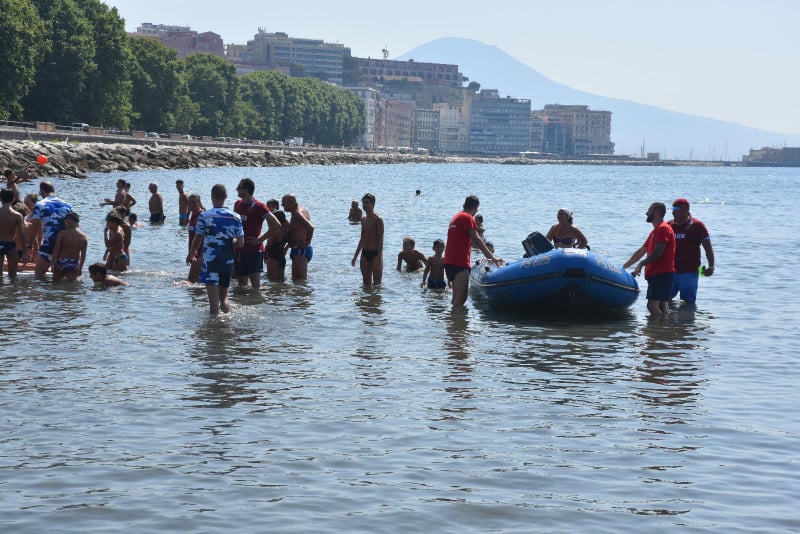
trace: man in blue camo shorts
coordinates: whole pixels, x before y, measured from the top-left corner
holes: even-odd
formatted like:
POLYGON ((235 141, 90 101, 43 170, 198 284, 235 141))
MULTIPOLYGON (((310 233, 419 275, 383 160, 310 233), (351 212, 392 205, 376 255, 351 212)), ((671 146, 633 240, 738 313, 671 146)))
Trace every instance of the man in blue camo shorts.
POLYGON ((234 260, 234 248, 241 248, 244 243, 243 225, 239 215, 223 205, 228 197, 225 185, 217 184, 210 189, 213 208, 200 214, 195 229, 195 237, 186 260, 187 264, 197 261, 197 251, 203 245, 202 268, 199 281, 206 285, 211 315, 216 315, 221 311, 227 314, 230 310, 228 295, 234 260))

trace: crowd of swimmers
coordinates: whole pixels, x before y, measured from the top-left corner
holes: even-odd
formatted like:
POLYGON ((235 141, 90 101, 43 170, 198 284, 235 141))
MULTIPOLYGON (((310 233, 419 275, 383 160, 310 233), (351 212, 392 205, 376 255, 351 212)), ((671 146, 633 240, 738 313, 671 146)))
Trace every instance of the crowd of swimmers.
MULTIPOLYGON (((305 280, 314 251, 312 243, 314 228, 308 211, 292 193, 264 202, 255 198, 255 182, 243 177, 236 187, 237 198, 231 209, 225 206, 228 196, 225 186, 218 183, 211 188, 211 207, 206 209, 198 193, 186 193, 183 180, 177 180, 179 225, 188 228, 187 282, 206 284, 211 314, 230 310, 227 294, 232 279, 240 286, 260 287, 265 266, 268 281, 284 280, 288 252, 293 280, 305 280)), ((31 180, 30 169, 18 176, 12 170, 5 170, 6 186, 0 193, 0 254, 10 277, 15 277, 20 269, 33 270, 39 279, 52 270, 52 281, 74 281, 82 274, 89 240, 79 227, 80 217, 67 202, 57 197, 53 183, 41 180, 38 194, 30 193, 21 200, 17 184, 31 180)), ((644 269, 648 285, 648 309, 654 317, 667 314, 667 303, 679 293, 683 301, 695 303, 701 245, 709 264, 703 273, 708 276, 714 273, 714 255, 707 229, 701 221, 690 216, 688 199, 680 198, 673 203, 673 220, 665 223, 666 205, 654 202, 647 211, 647 219, 655 229, 625 264, 624 269, 636 264, 634 276, 644 269)), ((480 202, 477 196, 468 196, 448 227, 446 240, 434 239, 430 256, 417 249, 414 237, 406 236, 397 255, 396 271, 422 272, 422 286, 434 290, 451 289, 453 306, 463 306, 467 297, 472 250, 480 250, 488 260, 503 266, 504 260, 495 257, 493 244, 486 242, 482 216, 477 213, 480 202)), ((88 266, 92 281, 107 286, 127 285, 123 279, 110 273, 124 273, 130 265, 132 230, 142 226, 131 209, 138 202, 130 192, 130 183, 119 178, 115 195, 99 203, 112 209, 105 216, 103 259, 88 266)), ((364 286, 379 286, 383 280, 384 220, 375 212, 376 197, 369 192, 359 201, 352 201, 347 220, 362 227, 351 265, 359 264, 364 286)), ((573 212, 562 207, 546 236, 555 248, 589 248, 587 237, 573 223, 573 212)), ((149 222, 159 225, 165 221, 164 200, 156 183, 149 183, 149 222)))

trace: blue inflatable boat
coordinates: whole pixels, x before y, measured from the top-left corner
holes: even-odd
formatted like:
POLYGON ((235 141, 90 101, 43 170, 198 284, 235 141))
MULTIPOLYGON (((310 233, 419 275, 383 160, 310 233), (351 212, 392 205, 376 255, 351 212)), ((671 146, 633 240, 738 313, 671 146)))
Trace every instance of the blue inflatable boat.
MULTIPOLYGON (((528 252, 527 257, 499 267, 484 259, 477 262, 471 270, 470 277, 471 287, 495 306, 523 309, 529 311, 575 311, 590 308, 602 308, 618 311, 626 310, 637 300, 639 292, 638 284, 632 275, 619 266, 586 249, 564 248, 541 252, 531 245, 532 237, 541 237, 534 232, 523 244, 528 252)), ((539 242, 540 248, 545 248, 550 245, 544 240, 545 247, 539 242)))

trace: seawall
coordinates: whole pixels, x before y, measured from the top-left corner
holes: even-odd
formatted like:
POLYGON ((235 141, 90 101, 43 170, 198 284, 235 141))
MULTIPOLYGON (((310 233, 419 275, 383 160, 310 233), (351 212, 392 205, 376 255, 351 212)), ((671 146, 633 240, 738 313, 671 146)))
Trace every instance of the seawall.
POLYGON ((150 140, 138 143, 74 142, 35 140, 2 140, 0 144, 0 169, 10 168, 19 172, 32 165, 37 176, 61 176, 84 177, 91 172, 112 172, 154 169, 183 169, 233 166, 240 167, 268 167, 272 166, 431 163, 559 164, 624 165, 658 165, 705 164, 701 162, 677 162, 633 160, 565 160, 531 159, 515 157, 486 157, 409 154, 394 152, 326 149, 252 146, 199 146, 150 140), (46 165, 38 165, 37 158, 41 155, 48 157, 46 165))

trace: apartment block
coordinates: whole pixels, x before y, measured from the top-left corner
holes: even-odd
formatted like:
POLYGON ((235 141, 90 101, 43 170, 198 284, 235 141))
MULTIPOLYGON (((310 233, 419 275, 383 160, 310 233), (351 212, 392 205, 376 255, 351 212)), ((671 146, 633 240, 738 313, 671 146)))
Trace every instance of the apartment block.
POLYGON ((261 27, 256 35, 244 45, 229 46, 229 52, 235 55, 237 63, 244 65, 259 66, 263 68, 273 68, 279 65, 286 66, 292 64, 302 65, 306 74, 338 85, 342 85, 343 59, 346 49, 343 44, 333 43, 327 43, 321 40, 289 37, 286 33, 279 32, 273 33, 268 33, 261 27))
POLYGON ((530 151, 546 154, 551 154, 558 155, 563 157, 566 152, 566 131, 564 123, 558 118, 552 117, 541 116, 537 110, 531 113, 531 138, 530 151))
POLYGON ((412 116, 414 107, 413 103, 394 100, 386 100, 384 104, 384 117, 385 121, 384 132, 385 137, 383 146, 388 147, 411 147, 412 129, 412 116))
POLYGON ((367 87, 345 87, 343 88, 353 93, 363 101, 365 106, 365 116, 366 128, 364 133, 354 144, 363 148, 370 149, 374 149, 379 145, 383 146, 383 138, 382 129, 375 129, 379 125, 377 117, 383 117, 383 113, 379 111, 382 105, 382 100, 378 91, 373 88, 367 87))
POLYGON ((360 70, 366 83, 379 84, 389 81, 406 81, 451 87, 461 87, 463 82, 463 76, 458 69, 458 65, 448 64, 414 62, 414 60, 400 61, 384 59, 362 58, 354 57, 353 59, 360 70))
POLYGON ((614 154, 614 144, 611 140, 611 111, 592 111, 585 105, 569 105, 551 104, 536 112, 547 123, 562 124, 564 131, 564 147, 563 152, 555 152, 567 157, 580 157, 599 154, 608 155, 614 154))
POLYGON ((498 90, 482 90, 477 94, 472 96, 471 101, 469 132, 469 151, 475 153, 506 154, 515 154, 528 150, 530 146, 531 110, 531 103, 529 99, 500 98, 498 90))
POLYGON ((418 109, 414 109, 412 113, 412 141, 411 146, 414 148, 421 148, 433 151, 439 151, 440 119, 440 110, 418 109))
POLYGON ((440 116, 439 123, 439 150, 443 152, 456 153, 465 153, 469 151, 469 138, 470 128, 469 124, 470 112, 470 98, 466 98, 459 103, 437 103, 433 104, 433 109, 439 111, 440 116))
POLYGON ((213 32, 207 32, 199 33, 188 26, 176 26, 147 23, 142 23, 132 35, 136 37, 146 37, 155 39, 170 48, 177 50, 179 58, 198 53, 206 53, 224 57, 225 49, 221 36, 213 32))

